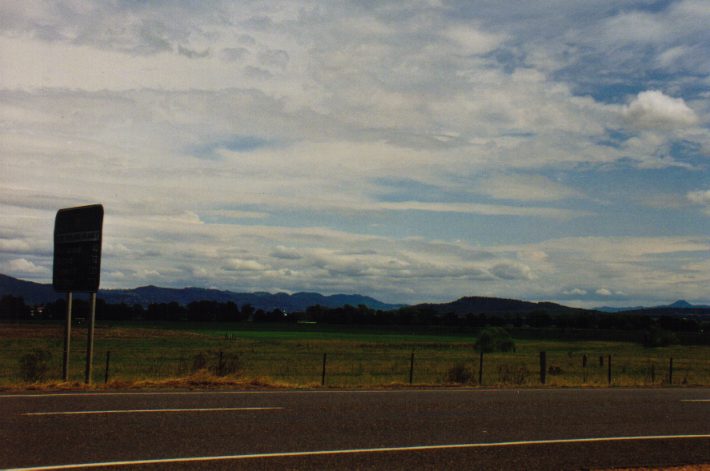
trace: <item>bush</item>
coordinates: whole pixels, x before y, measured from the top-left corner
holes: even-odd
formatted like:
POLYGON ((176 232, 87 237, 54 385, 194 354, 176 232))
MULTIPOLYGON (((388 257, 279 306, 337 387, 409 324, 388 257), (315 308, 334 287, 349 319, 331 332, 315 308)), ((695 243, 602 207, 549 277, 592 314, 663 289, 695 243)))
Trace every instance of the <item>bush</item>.
POLYGON ((19 360, 19 367, 21 376, 25 382, 38 382, 44 380, 49 369, 49 360, 51 359, 51 355, 50 351, 37 349, 30 353, 23 355, 19 360))
POLYGON ((515 344, 509 333, 503 327, 486 327, 481 331, 477 340, 474 346, 477 351, 486 353, 495 352, 508 352, 515 351, 515 344))
POLYGON ((448 383, 466 384, 470 382, 473 376, 473 372, 463 364, 456 364, 448 370, 445 379, 448 383))
POLYGON ((652 327, 644 333, 643 346, 647 348, 662 347, 677 344, 679 343, 678 337, 672 332, 667 331, 657 327, 652 327))
POLYGON ((194 373, 201 370, 207 370, 217 376, 225 376, 237 373, 241 370, 241 361, 237 353, 222 353, 213 351, 211 352, 201 352, 193 356, 191 372, 194 373))

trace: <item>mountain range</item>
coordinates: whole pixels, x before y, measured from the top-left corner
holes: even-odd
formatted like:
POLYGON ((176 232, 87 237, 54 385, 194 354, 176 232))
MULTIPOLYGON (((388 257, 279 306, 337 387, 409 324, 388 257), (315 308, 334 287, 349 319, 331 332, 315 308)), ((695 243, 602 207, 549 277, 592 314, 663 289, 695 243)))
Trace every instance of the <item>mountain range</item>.
MULTIPOLYGON (((348 304, 353 306, 364 305, 375 310, 391 310, 399 308, 403 305, 385 303, 370 297, 354 294, 323 295, 318 293, 302 292, 291 294, 281 292, 277 293, 260 292, 248 293, 240 293, 223 290, 190 287, 178 289, 159 287, 150 285, 131 289, 100 289, 96 296, 111 304, 124 303, 130 305, 139 304, 145 306, 154 303, 165 303, 176 302, 183 305, 196 301, 234 302, 239 306, 249 304, 256 309, 270 310, 279 309, 289 312, 302 311, 309 307, 317 304, 329 308, 341 307, 348 304)), ((29 304, 45 304, 64 297, 64 294, 54 290, 51 284, 43 284, 17 279, 0 273, 0 297, 8 294, 21 297, 29 304)))
MULTIPOLYGON (((533 302, 510 299, 483 297, 464 297, 448 303, 427 303, 410 306, 385 303, 371 297, 355 294, 345 294, 325 295, 313 292, 300 292, 292 294, 282 292, 276 293, 261 292, 241 293, 223 290, 199 288, 194 287, 177 289, 160 287, 151 285, 130 289, 117 289, 99 290, 98 297, 111 304, 124 303, 130 305, 139 304, 145 306, 154 303, 165 303, 176 302, 183 305, 196 301, 234 302, 239 306, 249 304, 256 309, 268 311, 279 309, 289 312, 303 311, 311 306, 318 305, 330 308, 335 308, 347 305, 355 306, 364 305, 371 309, 382 310, 393 310, 405 307, 418 311, 430 311, 438 315, 453 314, 459 316, 474 314, 500 315, 505 314, 526 314, 538 311, 550 314, 615 313, 655 316, 696 316, 702 318, 710 318, 710 306, 694 305, 682 300, 664 306, 619 308, 603 307, 591 310, 570 307, 550 302, 533 302)), ((29 304, 45 304, 64 297, 63 293, 54 291, 52 285, 27 281, 0 274, 0 297, 8 294, 21 297, 29 304)))

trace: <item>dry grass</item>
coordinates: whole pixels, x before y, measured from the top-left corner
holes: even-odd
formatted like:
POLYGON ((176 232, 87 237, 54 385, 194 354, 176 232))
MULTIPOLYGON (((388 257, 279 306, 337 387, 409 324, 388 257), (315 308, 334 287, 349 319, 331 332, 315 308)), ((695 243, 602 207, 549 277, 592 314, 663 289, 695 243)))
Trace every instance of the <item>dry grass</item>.
MULTIPOLYGON (((97 326, 94 362, 94 381, 101 387, 320 387, 323 354, 327 353, 327 387, 397 387, 409 384, 410 353, 415 352, 413 385, 447 386, 447 374, 454 365, 462 365, 473 374, 467 386, 478 385, 478 354, 472 350, 473 337, 468 336, 409 334, 401 332, 375 332, 346 327, 338 331, 306 330, 297 326, 274 326, 238 325, 224 326, 205 324, 190 330, 183 326, 135 326, 105 324, 97 326), (215 368, 221 351, 233 367, 226 371, 215 368), (103 386, 106 353, 111 352, 109 385, 103 386), (213 378, 196 377, 194 371, 205 366, 212 371, 213 378), (196 357, 207 358, 208 365, 196 365, 196 357), (215 376, 217 370, 231 375, 215 376)), ((483 387, 539 387, 539 351, 547 351, 548 366, 556 368, 557 374, 547 374, 547 387, 607 387, 607 360, 610 353, 613 358, 613 386, 663 386, 667 384, 668 359, 674 358, 674 385, 710 385, 710 347, 673 347, 646 349, 637 344, 621 342, 547 341, 518 340, 516 352, 484 355, 483 387), (584 354, 588 359, 587 368, 581 368, 584 354), (599 357, 603 357, 604 365, 599 365, 599 357)), ((57 389, 82 387, 81 383, 50 381, 61 373, 63 326, 59 324, 20 325, 0 325, 0 387, 57 389), (18 358, 37 349, 50 351, 47 379, 39 384, 20 383, 18 358)), ((70 364, 71 380, 83 379, 86 329, 81 326, 74 328, 70 364)))

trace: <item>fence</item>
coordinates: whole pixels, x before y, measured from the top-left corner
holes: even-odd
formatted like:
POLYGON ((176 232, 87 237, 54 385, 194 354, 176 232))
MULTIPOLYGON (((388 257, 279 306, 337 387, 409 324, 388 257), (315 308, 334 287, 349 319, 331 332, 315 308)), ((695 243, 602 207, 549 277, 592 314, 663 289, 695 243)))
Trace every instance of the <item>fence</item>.
MULTIPOLYGON (((226 376, 296 386, 327 386, 352 387, 397 384, 439 385, 452 383, 488 386, 534 386, 543 384, 553 386, 593 386, 710 385, 710 359, 686 358, 671 358, 652 354, 618 355, 601 352, 536 352, 479 354, 471 349, 452 348, 436 350, 408 351, 401 349, 364 349, 360 351, 297 351, 227 348, 219 349, 129 348, 117 349, 97 348, 94 359, 94 382, 156 380, 186 377, 204 368, 217 376, 226 376)), ((60 381, 62 352, 57 345, 43 350, 46 354, 36 355, 29 349, 4 350, 0 362, 0 385, 37 381, 60 381)), ((83 381, 84 352, 78 347, 70 356, 71 381, 83 381)))

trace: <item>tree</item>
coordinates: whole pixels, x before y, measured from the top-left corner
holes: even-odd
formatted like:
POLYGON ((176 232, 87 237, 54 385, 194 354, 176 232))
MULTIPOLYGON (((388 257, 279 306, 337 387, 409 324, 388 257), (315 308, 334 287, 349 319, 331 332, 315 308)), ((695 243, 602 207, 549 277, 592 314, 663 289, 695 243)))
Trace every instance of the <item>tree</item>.
POLYGON ((477 351, 486 353, 495 352, 506 352, 515 351, 515 344, 509 333, 503 327, 486 327, 481 331, 477 340, 474 346, 477 351))

